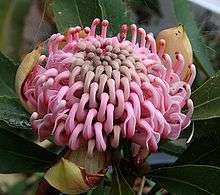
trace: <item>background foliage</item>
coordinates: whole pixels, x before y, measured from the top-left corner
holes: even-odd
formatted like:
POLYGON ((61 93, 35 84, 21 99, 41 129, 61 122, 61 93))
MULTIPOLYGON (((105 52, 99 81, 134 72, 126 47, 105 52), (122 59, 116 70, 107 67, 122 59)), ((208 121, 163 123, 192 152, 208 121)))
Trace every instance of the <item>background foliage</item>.
MULTIPOLYGON (((209 59, 209 52, 205 44, 205 39, 203 38, 189 7, 186 0, 172 0, 172 4, 177 23, 183 24, 189 36, 193 49, 195 59, 195 63, 199 72, 192 97, 195 107, 192 125, 181 135, 180 140, 184 140, 188 139, 188 141, 180 144, 178 142, 166 141, 161 142, 159 151, 173 156, 168 156, 168 162, 163 162, 164 158, 159 158, 161 164, 156 166, 154 161, 149 159, 141 168, 136 168, 126 159, 129 159, 129 153, 127 143, 124 144, 124 159, 113 163, 113 170, 108 173, 102 184, 95 189, 87 193, 91 195, 108 194, 116 194, 125 195, 134 194, 135 186, 134 181, 140 178, 147 184, 148 194, 163 194, 165 189, 171 193, 176 194, 220 194, 220 135, 219 131, 220 103, 220 74, 217 69, 213 59, 209 59), (151 170, 146 169, 150 164, 151 170)), ((24 110, 19 101, 14 89, 14 80, 17 68, 21 58, 22 40, 25 30, 25 18, 31 5, 31 1, 27 0, 20 0, 14 1, 2 0, 0 3, 1 10, 0 15, 0 47, 1 51, 0 56, 0 173, 27 173, 31 175, 25 175, 25 179, 8 189, 8 194, 19 195, 24 194, 27 189, 32 191, 36 186, 43 174, 36 174, 36 172, 43 172, 53 164, 58 157, 57 153, 63 148, 49 148, 45 149, 34 142, 35 136, 32 132, 29 122, 29 114, 24 110), (29 177, 34 178, 32 182, 27 182, 29 177)), ((83 27, 88 26, 93 18, 105 18, 111 21, 109 35, 115 35, 118 31, 121 24, 139 22, 142 26, 146 22, 146 18, 150 19, 150 14, 155 14, 160 18, 162 15, 159 1, 145 0, 128 0, 124 1, 120 0, 92 0, 88 1, 82 0, 44 0, 37 4, 37 9, 42 15, 42 20, 45 20, 52 27, 47 31, 54 31, 65 32, 68 27, 79 25, 83 27)))

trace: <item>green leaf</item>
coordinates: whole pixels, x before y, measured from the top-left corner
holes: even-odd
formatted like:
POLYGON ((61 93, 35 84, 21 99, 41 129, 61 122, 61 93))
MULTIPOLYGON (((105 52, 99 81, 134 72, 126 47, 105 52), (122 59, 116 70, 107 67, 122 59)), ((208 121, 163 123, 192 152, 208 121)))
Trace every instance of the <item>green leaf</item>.
POLYGON ((176 17, 178 22, 184 25, 185 28, 190 40, 196 60, 198 63, 199 67, 203 70, 205 74, 209 76, 213 74, 214 70, 208 56, 209 56, 203 39, 200 35, 199 29, 198 28, 189 8, 188 3, 186 0, 173 0, 173 4, 176 17))
POLYGON ((170 155, 179 156, 185 151, 185 147, 182 145, 178 145, 172 141, 165 141, 161 140, 159 144, 159 146, 158 151, 160 152, 164 152, 170 154, 170 155))
POLYGON ((113 195, 132 195, 136 194, 134 192, 123 176, 117 164, 113 163, 113 173, 112 182, 112 186, 110 194, 113 195))
POLYGON ((177 165, 186 164, 204 164, 209 165, 216 166, 220 167, 220 138, 212 137, 202 137, 204 138, 197 139, 193 141, 187 149, 180 157, 175 164, 177 165))
POLYGON ((220 117, 220 84, 219 86, 220 78, 220 70, 216 75, 212 77, 208 80, 200 87, 192 93, 192 97, 191 97, 194 103, 194 107, 193 120, 201 120, 213 118, 220 117))
POLYGON ((15 78, 17 67, 14 63, 0 52, 0 87, 0 95, 15 96, 16 96, 16 94, 14 88, 15 82, 15 78))
POLYGON ((58 31, 63 32, 65 32, 69 27, 74 26, 79 26, 83 27, 90 26, 91 22, 96 18, 102 18, 101 11, 100 7, 97 0, 81 1, 83 0, 64 0, 66 1, 60 0, 55 0, 53 4, 52 3, 52 8, 54 13, 56 25, 57 25, 58 31))
POLYGON ((9 126, 14 128, 25 129, 31 130, 30 124, 29 120, 30 116, 24 109, 20 103, 18 99, 19 98, 14 98, 10 97, 0 96, 0 121, 2 121, 8 125, 9 126))
POLYGON ((9 173, 26 172, 30 172, 43 171, 47 169, 56 161, 57 157, 58 156, 54 154, 32 142, 29 141, 17 135, 10 131, 0 128, 0 157, 1 161, 0 166, 0 173, 9 173))
POLYGON ((110 36, 117 35, 120 29, 120 26, 123 24, 131 24, 132 22, 132 21, 128 13, 128 11, 123 1, 121 0, 110 0, 112 1, 106 0, 98 0, 101 8, 102 14, 102 18, 104 18, 108 20, 110 24, 109 25, 108 29, 109 33, 110 36))
POLYGON ((18 99, 19 98, 14 98, 10 97, 0 96, 0 127, 7 130, 13 129, 12 131, 17 134, 21 136, 30 140, 36 140, 36 135, 33 131, 30 124, 30 117, 29 113, 26 112, 23 107, 20 103, 18 99))
POLYGON ((100 185, 98 186, 94 189, 90 190, 86 195, 106 195, 105 190, 105 186, 104 188, 103 182, 102 184, 98 184, 100 185))
POLYGON ((194 129, 195 129, 194 133, 194 137, 196 138, 207 137, 212 137, 217 136, 215 137, 220 137, 220 125, 219 127, 220 122, 220 118, 213 118, 215 119, 211 119, 199 121, 194 121, 194 129))
POLYGON ((14 58, 18 58, 19 54, 20 45, 21 45, 24 27, 25 16, 27 15, 31 0, 1 0, 0 3, 1 10, 0 15, 0 22, 1 26, 0 31, 0 49, 6 54, 14 58))
POLYGON ((13 128, 3 121, 0 121, 0 128, 11 131, 16 134, 22 137, 31 141, 36 141, 37 139, 37 134, 30 128, 13 128))
POLYGON ((96 18, 105 19, 109 20, 108 34, 111 36, 116 35, 119 31, 122 24, 126 23, 130 24, 131 21, 128 15, 128 11, 123 1, 121 0, 111 0, 113 1, 105 0, 92 0, 88 1, 74 0, 67 0, 63 1, 61 0, 55 0, 52 6, 54 14, 57 27, 60 32, 65 32, 69 27, 74 26, 79 26, 83 27, 90 26, 92 21, 96 18))
POLYGON ((25 194, 25 190, 27 187, 27 183, 26 185, 25 180, 24 180, 17 182, 17 183, 10 187, 7 191, 7 195, 21 195, 25 194))
POLYGON ((138 23, 144 23, 148 21, 150 16, 153 15, 155 16, 156 15, 161 17, 162 15, 160 7, 160 4, 158 0, 126 0, 126 2, 129 8, 130 8, 136 13, 137 17, 141 15, 141 19, 138 20, 138 23))
POLYGON ((198 139, 203 137, 207 138, 212 137, 220 137, 220 125, 219 127, 220 122, 220 118, 213 118, 211 119, 203 120, 193 121, 193 128, 192 130, 192 126, 187 127, 181 134, 179 138, 189 139, 191 137, 194 139, 198 139))
POLYGON ((220 168, 218 167, 211 166, 205 165, 185 165, 181 166, 178 166, 162 168, 153 171, 150 175, 150 176, 153 180, 171 193, 174 194, 179 194, 183 195, 196 194, 202 195, 213 194, 219 194, 220 192, 220 186, 218 180, 219 182, 220 176, 220 168))

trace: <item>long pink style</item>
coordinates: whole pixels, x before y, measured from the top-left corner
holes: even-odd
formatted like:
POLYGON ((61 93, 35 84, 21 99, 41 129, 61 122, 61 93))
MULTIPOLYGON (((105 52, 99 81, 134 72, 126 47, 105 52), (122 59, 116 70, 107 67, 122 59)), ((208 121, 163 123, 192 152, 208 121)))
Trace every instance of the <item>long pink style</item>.
POLYGON ((83 30, 84 37, 81 36, 82 32, 80 27, 70 28, 65 36, 58 33, 51 36, 48 43, 48 56, 42 55, 27 80, 23 88, 23 94, 35 109, 31 117, 31 122, 33 129, 37 131, 40 140, 44 140, 52 134, 57 145, 68 144, 71 149, 75 150, 81 146, 81 144, 88 143, 88 152, 92 153, 95 148, 99 151, 105 151, 108 146, 118 147, 120 138, 125 138, 151 151, 156 151, 158 142, 162 139, 176 139, 182 130, 189 125, 193 110, 193 104, 190 98, 191 92, 191 85, 195 77, 195 67, 193 64, 189 65, 191 72, 190 80, 186 82, 182 80, 182 71, 184 67, 184 60, 182 54, 176 54, 176 61, 174 64, 169 55, 164 53, 165 45, 165 41, 161 39, 159 48, 157 49, 152 33, 146 34, 145 30, 141 28, 137 29, 136 25, 132 24, 130 28, 132 36, 131 41, 127 40, 126 36, 128 29, 128 25, 122 25, 120 33, 114 37, 107 37, 108 20, 101 21, 101 31, 100 35, 96 35, 96 28, 100 23, 100 19, 95 19, 92 23, 91 28, 87 27, 83 30), (184 115, 181 111, 184 106, 188 106, 188 113, 184 115))

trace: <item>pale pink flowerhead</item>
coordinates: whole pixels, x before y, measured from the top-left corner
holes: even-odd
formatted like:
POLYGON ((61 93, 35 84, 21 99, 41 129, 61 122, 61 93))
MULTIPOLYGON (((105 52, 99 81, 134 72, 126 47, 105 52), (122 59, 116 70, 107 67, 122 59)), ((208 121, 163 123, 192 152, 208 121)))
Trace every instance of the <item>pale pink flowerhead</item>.
POLYGON ((48 42, 48 56, 42 55, 24 84, 22 91, 24 96, 34 109, 31 118, 32 127, 38 134, 41 141, 52 135, 57 145, 69 144, 70 149, 75 150, 83 144, 88 142, 88 152, 92 154, 92 150, 105 151, 108 146, 117 147, 120 139, 127 139, 151 151, 156 151, 158 143, 161 139, 177 139, 182 129, 189 125, 193 110, 193 104, 190 98, 191 90, 191 85, 195 77, 195 66, 190 64, 191 73, 187 82, 181 79, 184 66, 184 60, 182 54, 176 54, 176 63, 172 62, 170 56, 164 53, 165 41, 161 40, 158 50, 152 33, 147 34, 143 28, 137 29, 135 24, 130 25, 131 35, 131 40, 126 40, 126 34, 129 29, 127 25, 122 25, 120 33, 114 37, 107 37, 108 20, 101 21, 101 33, 96 35, 96 28, 100 23, 100 19, 95 19, 92 23, 91 28, 87 27, 82 31, 80 27, 70 28, 65 36, 59 33, 51 36, 48 42), (188 111, 185 115, 182 111, 183 107, 188 107, 188 111))

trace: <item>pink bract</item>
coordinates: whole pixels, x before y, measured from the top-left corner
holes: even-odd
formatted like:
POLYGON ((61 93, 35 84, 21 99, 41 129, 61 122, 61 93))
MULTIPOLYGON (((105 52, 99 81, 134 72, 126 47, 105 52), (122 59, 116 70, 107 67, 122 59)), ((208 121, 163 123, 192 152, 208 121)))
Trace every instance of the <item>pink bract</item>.
POLYGON ((33 129, 37 131, 40 141, 45 140, 52 134, 57 145, 68 144, 72 150, 76 150, 82 144, 88 142, 88 152, 91 153, 95 148, 99 151, 105 151, 108 146, 118 147, 120 138, 125 138, 151 151, 156 151, 158 142, 162 139, 177 139, 182 129, 186 128, 190 123, 193 110, 193 103, 190 98, 191 92, 191 85, 195 77, 195 67, 193 64, 189 65, 191 72, 190 79, 186 82, 182 80, 182 71, 184 67, 184 60, 182 54, 176 54, 176 62, 172 63, 170 56, 164 53, 165 47, 165 41, 161 39, 159 48, 157 49, 154 37, 151 33, 147 34, 143 28, 138 29, 134 23, 130 27, 132 36, 131 41, 127 40, 126 36, 128 29, 127 25, 122 25, 120 33, 114 37, 107 37, 108 20, 101 21, 101 31, 100 35, 96 35, 96 28, 100 21, 99 19, 95 19, 92 23, 91 28, 85 27, 83 34, 80 27, 70 28, 65 36, 58 33, 51 36, 48 43, 48 56, 42 55, 24 84, 23 93, 27 100, 32 104, 35 109, 31 117, 31 122, 33 129), (188 107, 188 112, 185 114, 181 112, 183 107, 188 107))

